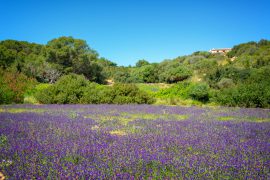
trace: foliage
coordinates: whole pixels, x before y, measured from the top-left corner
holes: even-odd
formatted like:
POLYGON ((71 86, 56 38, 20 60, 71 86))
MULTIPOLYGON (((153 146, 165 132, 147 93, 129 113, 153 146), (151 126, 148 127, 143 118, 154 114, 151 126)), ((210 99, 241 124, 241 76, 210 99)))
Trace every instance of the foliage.
POLYGON ((174 85, 169 88, 160 90, 161 91, 157 92, 156 97, 163 98, 168 98, 179 97, 185 99, 186 99, 190 96, 189 95, 188 93, 191 86, 191 83, 186 81, 182 82, 178 82, 178 83, 174 85))
POLYGON ((225 89, 225 88, 220 91, 216 94, 216 98, 215 101, 223 105, 231 106, 250 107, 259 107, 266 108, 270 107, 270 78, 269 80, 270 72, 270 66, 268 66, 261 68, 252 70, 250 74, 250 77, 243 82, 238 84, 237 86, 233 86, 225 89))
POLYGON ((263 84, 258 83, 255 83, 251 84, 242 84, 235 87, 224 89, 220 91, 216 94, 215 101, 223 105, 244 107, 269 108, 270 106, 270 88, 269 83, 267 86, 263 84))
POLYGON ((129 69, 122 67, 119 68, 118 67, 115 73, 114 72, 113 78, 116 83, 129 83, 130 81, 130 75, 131 77, 129 70, 129 69))
POLYGON ((189 99, 193 99, 204 103, 208 101, 210 97, 210 90, 208 85, 204 83, 193 83, 185 81, 184 82, 180 82, 176 84, 169 88, 160 90, 160 91, 155 94, 156 97, 161 98, 171 99, 170 101, 174 101, 172 99, 175 98, 181 98, 182 100, 189 99))
POLYGON ((50 86, 47 88, 37 92, 36 95, 37 100, 42 103, 47 104, 74 104, 79 103, 82 96, 83 96, 84 90, 88 85, 89 83, 87 79, 86 80, 84 76, 81 75, 71 74, 70 75, 66 75, 61 77, 54 85, 50 86))
POLYGON ((86 41, 79 39, 75 39, 71 37, 60 37, 49 41, 46 47, 45 54, 46 61, 57 64, 61 65, 63 69, 62 73, 66 73, 71 72, 78 74, 82 74, 88 79, 99 83, 103 83, 105 79, 102 73, 102 67, 96 62, 98 58, 97 52, 93 50, 87 45, 86 41))
POLYGON ((90 83, 84 76, 73 74, 63 76, 53 85, 45 89, 42 89, 36 93, 36 99, 40 102, 46 104, 74 104, 78 103, 89 104, 131 104, 129 103, 138 104, 150 104, 154 102, 154 100, 151 96, 146 93, 142 91, 136 86, 133 84, 116 84, 112 87, 108 86, 104 86, 94 83, 90 83))
POLYGON ((0 67, 4 68, 8 68, 15 60, 16 59, 15 54, 17 54, 13 51, 6 48, 5 46, 1 45, 0 46, 0 67))
POLYGON ((207 74, 205 73, 209 73, 213 71, 218 68, 218 64, 216 59, 203 59, 199 61, 192 66, 194 70, 196 70, 200 73, 207 74))
POLYGON ((166 71, 161 75, 162 79, 164 79, 165 82, 170 83, 174 83, 185 80, 186 79, 192 76, 192 71, 190 69, 185 66, 177 66, 179 67, 172 68, 167 71, 166 71))
POLYGON ((13 102, 15 95, 15 94, 8 86, 4 81, 2 77, 0 77, 0 104, 9 104, 13 102))
POLYGON ((75 39, 72 37, 61 37, 52 40, 47 43, 47 45, 41 45, 27 42, 23 41, 18 41, 12 40, 0 41, 0 67, 5 69, 9 67, 13 67, 17 71, 22 72, 29 77, 36 78, 39 82, 46 83, 54 83, 62 75, 71 73, 82 74, 90 80, 95 81, 99 83, 104 83, 105 78, 105 74, 102 69, 103 65, 110 63, 103 58, 100 63, 97 52, 91 49, 84 40, 79 39, 75 39))
POLYGON ((18 103, 22 103, 24 99, 24 95, 28 90, 33 89, 36 83, 37 82, 33 79, 29 78, 23 74, 18 72, 13 72, 6 70, 1 70, 0 68, 0 89, 1 93, 0 98, 0 102, 1 104, 18 103))
POLYGON ((112 88, 111 94, 110 94, 113 98, 112 102, 115 104, 131 104, 129 103, 138 104, 152 104, 154 101, 154 99, 149 95, 145 92, 140 90, 139 89, 136 85, 132 84, 121 84, 117 83, 119 84, 115 84, 112 88))
POLYGON ((130 76, 132 77, 131 82, 136 83, 154 83, 158 82, 158 78, 157 65, 153 64, 149 65, 144 65, 138 68, 133 69, 131 72, 130 76))
POLYGON ((233 65, 225 65, 227 66, 222 66, 218 68, 214 71, 207 75, 206 78, 210 86, 215 88, 219 86, 217 84, 223 79, 230 79, 234 82, 232 83, 239 83, 243 82, 249 78, 252 71, 252 69, 246 69, 234 67, 233 65))
POLYGON ((84 92, 82 98, 80 99, 80 103, 87 104, 108 104, 112 103, 113 97, 112 99, 111 92, 111 87, 108 87, 104 86, 94 83, 90 83, 84 90, 84 92))
POLYGON ((217 86, 219 89, 223 89, 228 88, 234 86, 234 83, 232 79, 228 78, 222 78, 217 84, 217 86))
POLYGON ((189 96, 194 99, 202 102, 207 102, 209 99, 209 86, 207 84, 203 83, 198 83, 200 84, 195 84, 190 87, 189 92, 189 96))
POLYGON ((136 67, 140 67, 151 64, 147 61, 145 60, 139 60, 138 62, 137 60, 136 67))
POLYGON ((270 41, 263 39, 258 42, 250 42, 237 45, 232 48, 232 51, 224 55, 220 54, 213 54, 203 51, 198 51, 186 56, 182 56, 172 59, 167 59, 159 63, 150 63, 143 59, 138 61, 134 67, 123 67, 116 64, 105 58, 100 58, 97 52, 91 48, 84 40, 65 36, 53 39, 45 45, 31 43, 24 41, 8 40, 0 41, 0 66, 6 73, 0 77, 0 81, 1 103, 11 103, 22 102, 25 95, 30 101, 33 96, 29 90, 35 79, 41 83, 46 83, 55 84, 48 88, 46 93, 44 90, 37 90, 42 103, 148 103, 142 94, 138 93, 137 96, 142 96, 136 100, 128 95, 123 96, 112 94, 115 87, 99 86, 98 84, 84 85, 73 83, 74 86, 69 86, 69 82, 65 81, 69 89, 63 88, 64 84, 60 85, 58 80, 63 76, 71 74, 83 75, 89 81, 101 84, 108 82, 117 83, 167 83, 175 85, 166 90, 164 89, 157 93, 149 93, 159 98, 168 98, 173 105, 179 103, 173 98, 178 98, 188 101, 196 101, 207 102, 225 105, 230 105, 250 107, 268 107, 267 92, 269 83, 270 61, 270 41), (212 101, 209 96, 213 92, 217 92, 212 101), (265 94, 257 92, 258 89, 265 94), (90 95, 95 93, 96 97, 90 95), (254 100, 255 97, 261 100, 254 100))

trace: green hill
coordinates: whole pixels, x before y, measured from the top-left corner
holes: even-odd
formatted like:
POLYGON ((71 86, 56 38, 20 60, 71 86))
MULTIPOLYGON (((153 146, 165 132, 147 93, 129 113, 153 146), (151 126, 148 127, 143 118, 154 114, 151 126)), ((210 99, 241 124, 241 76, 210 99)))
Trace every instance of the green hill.
MULTIPOLYGON (((181 56, 174 59, 168 59, 158 63, 150 63, 146 60, 138 60, 135 66, 124 67, 103 58, 83 40, 70 37, 60 37, 50 41, 45 45, 30 43, 25 41, 5 40, 0 42, 0 80, 1 88, 0 103, 23 103, 24 96, 40 90, 32 90, 35 85, 41 83, 49 83, 54 85, 62 76, 73 74, 83 75, 89 81, 104 85, 108 82, 112 85, 115 83, 134 83, 138 85, 140 91, 146 91, 148 94, 156 99, 156 103, 171 104, 213 104, 230 106, 253 107, 257 107, 270 108, 270 41, 266 40, 245 43, 234 46, 230 52, 226 54, 212 54, 209 52, 199 51, 187 56, 181 56)), ((104 86, 105 89, 111 86, 104 86)))

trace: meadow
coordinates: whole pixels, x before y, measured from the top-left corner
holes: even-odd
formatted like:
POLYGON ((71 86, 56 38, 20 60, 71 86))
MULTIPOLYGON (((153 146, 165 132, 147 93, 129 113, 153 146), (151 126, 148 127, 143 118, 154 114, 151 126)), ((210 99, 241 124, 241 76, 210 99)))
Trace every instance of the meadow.
POLYGON ((150 179, 270 179, 270 109, 248 109, 244 108, 204 107, 155 106, 147 105, 9 105, 0 107, 0 171, 8 179, 150 179))

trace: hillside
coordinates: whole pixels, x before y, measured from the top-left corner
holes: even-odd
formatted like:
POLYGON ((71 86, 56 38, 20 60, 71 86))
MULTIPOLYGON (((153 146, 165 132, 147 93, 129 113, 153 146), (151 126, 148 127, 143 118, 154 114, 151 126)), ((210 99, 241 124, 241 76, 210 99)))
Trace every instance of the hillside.
MULTIPOLYGON (((54 84, 50 86, 55 88, 55 84, 59 79, 71 74, 82 75, 88 81, 98 83, 91 88, 98 88, 109 89, 114 87, 103 86, 97 84, 116 83, 133 83, 150 84, 156 83, 171 84, 165 88, 156 88, 155 92, 151 92, 141 85, 139 89, 134 91, 144 91, 158 102, 169 104, 209 104, 232 106, 255 107, 270 107, 270 41, 266 40, 245 43, 234 46, 230 52, 225 55, 221 54, 212 54, 208 52, 195 52, 191 55, 178 57, 174 59, 166 60, 159 63, 150 63, 146 60, 139 60, 134 67, 126 67, 120 66, 102 57, 83 40, 70 37, 60 37, 50 41, 45 45, 30 43, 25 41, 7 40, 0 42, 0 80, 1 88, 0 103, 22 103, 26 94, 32 94, 37 92, 36 85, 41 83, 54 84)), ((121 94, 122 99, 114 102, 121 103, 136 103, 155 102, 151 100, 134 100, 122 98, 131 95, 128 93, 121 94)), ((80 95, 76 95, 76 103, 82 103, 80 99, 84 94, 92 95, 82 90, 80 95)), ((83 103, 114 103, 113 101, 104 101, 98 100, 94 102, 88 101, 83 103)), ((70 103, 68 100, 62 101, 46 102, 49 103, 70 103)), ((120 91, 119 86, 112 91, 120 91)), ((59 89, 51 92, 59 92, 59 89)), ((72 88, 78 88, 77 86, 71 87, 72 88)), ((75 91, 71 88, 71 92, 75 91)))

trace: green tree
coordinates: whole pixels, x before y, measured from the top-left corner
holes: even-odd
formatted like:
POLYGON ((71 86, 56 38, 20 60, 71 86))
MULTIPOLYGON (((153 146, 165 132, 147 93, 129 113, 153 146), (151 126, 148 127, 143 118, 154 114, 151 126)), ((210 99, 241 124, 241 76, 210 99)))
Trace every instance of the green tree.
POLYGON ((96 51, 92 50, 87 44, 86 41, 79 39, 75 39, 72 37, 60 37, 49 41, 44 51, 44 56, 48 62, 57 64, 61 65, 63 70, 61 73, 67 74, 71 72, 78 74, 83 74, 87 78, 92 81, 98 82, 99 83, 103 83, 105 78, 102 72, 102 67, 97 63, 98 59, 98 55, 96 51))
POLYGON ((141 67, 137 68, 134 68, 131 72, 132 82, 137 83, 154 83, 158 82, 158 76, 157 65, 155 64, 148 64, 150 65, 145 65, 141 67))
POLYGON ((4 68, 4 69, 8 68, 15 60, 16 58, 16 52, 15 52, 11 50, 10 50, 4 46, 2 45, 0 45, 0 67, 4 68))
POLYGON ((136 67, 140 67, 151 64, 147 61, 143 59, 144 60, 138 60, 136 64, 136 67))

